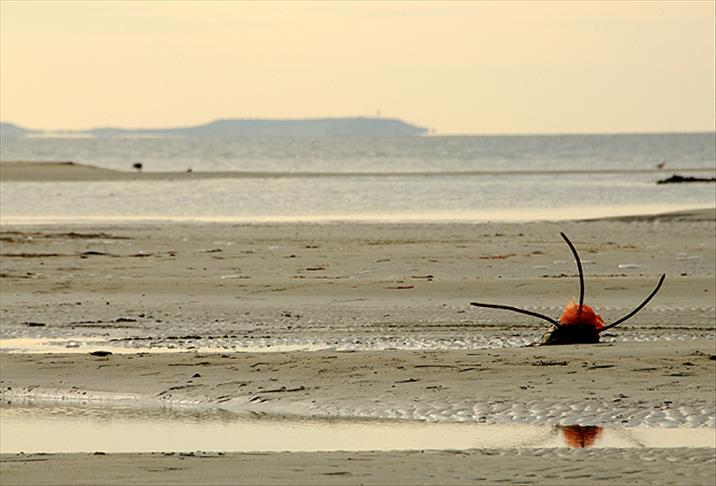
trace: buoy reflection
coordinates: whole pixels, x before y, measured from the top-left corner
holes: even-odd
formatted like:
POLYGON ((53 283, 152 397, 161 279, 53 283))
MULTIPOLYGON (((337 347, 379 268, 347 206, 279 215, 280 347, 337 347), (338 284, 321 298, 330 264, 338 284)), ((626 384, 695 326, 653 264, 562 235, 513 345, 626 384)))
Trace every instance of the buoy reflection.
POLYGON ((603 429, 601 426, 589 426, 571 425, 569 426, 558 426, 562 433, 565 441, 568 446, 574 448, 588 448, 593 446, 601 434, 603 429))

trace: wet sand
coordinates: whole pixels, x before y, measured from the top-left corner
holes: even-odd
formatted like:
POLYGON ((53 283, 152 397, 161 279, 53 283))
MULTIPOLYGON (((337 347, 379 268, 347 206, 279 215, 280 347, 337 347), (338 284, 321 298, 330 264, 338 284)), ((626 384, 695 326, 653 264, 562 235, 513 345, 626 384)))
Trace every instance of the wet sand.
POLYGON ((12 400, 59 401, 63 403, 124 404, 158 408, 190 406, 225 410, 245 415, 258 414, 288 416, 362 418, 489 423, 683 427, 714 426, 714 341, 691 340, 682 342, 614 343, 591 345, 445 351, 390 350, 349 352, 198 353, 194 352, 126 354, 101 357, 84 354, 0 354, 3 371, 1 397, 12 400))
POLYGON ((488 449, 463 451, 283 453, 224 454, 212 453, 170 454, 113 454, 109 455, 75 454, 3 456, 0 463, 4 484, 337 484, 547 484, 564 485, 587 484, 670 484, 713 485, 715 461, 713 449, 600 449, 542 450, 488 449))
MULTIPOLYGON (((716 344, 714 210, 613 220, 528 224, 195 224, 2 227, 0 239, 2 339, 58 339, 68 349, 61 354, 1 353, 0 398, 14 400, 119 403, 123 401, 150 407, 202 406, 249 414, 376 418, 460 422, 677 427, 714 427, 716 344), (566 300, 578 294, 576 267, 558 231, 569 234, 583 257, 587 281, 587 299, 609 322, 625 314, 651 291, 662 271, 669 275, 662 291, 646 309, 593 346, 522 347, 548 331, 543 322, 515 314, 470 308, 473 299, 522 306, 557 317, 566 300), (99 348, 115 351, 105 358, 87 354, 99 348), (118 353, 152 348, 166 353, 118 353), (293 346, 301 351, 283 352, 281 346, 293 346)), ((0 464, 3 484, 38 483, 258 483, 475 483, 479 482, 713 484, 714 449, 530 450, 503 449, 429 452, 215 454, 187 456, 154 454, 109 454, 3 455, 0 464)), ((43 349, 35 343, 25 351, 43 349)))

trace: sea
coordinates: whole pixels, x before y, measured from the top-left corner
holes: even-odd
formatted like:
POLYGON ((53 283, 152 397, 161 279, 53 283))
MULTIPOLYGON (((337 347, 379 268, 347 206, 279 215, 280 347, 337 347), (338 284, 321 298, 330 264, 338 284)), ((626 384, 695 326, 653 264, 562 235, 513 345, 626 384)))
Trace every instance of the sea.
POLYGON ((714 183, 656 184, 673 174, 712 178, 716 169, 716 133, 703 133, 481 136, 365 137, 99 138, 4 138, 0 144, 0 161, 68 161, 130 172, 134 163, 141 162, 144 171, 240 172, 250 177, 196 179, 84 182, 0 182, 0 224, 190 221, 205 222, 326 222, 339 221, 436 222, 533 221, 599 217, 716 207, 714 183))

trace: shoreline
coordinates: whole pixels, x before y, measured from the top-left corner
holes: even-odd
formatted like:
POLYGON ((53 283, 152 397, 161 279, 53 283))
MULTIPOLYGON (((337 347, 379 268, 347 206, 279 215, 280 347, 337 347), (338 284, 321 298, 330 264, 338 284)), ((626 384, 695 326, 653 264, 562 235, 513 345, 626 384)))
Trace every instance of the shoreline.
POLYGON ((441 172, 419 171, 393 172, 310 172, 215 171, 169 171, 165 172, 137 171, 133 172, 102 168, 97 166, 72 162, 46 162, 2 161, 0 165, 0 182, 48 182, 53 181, 74 182, 129 181, 164 181, 210 179, 257 179, 300 178, 363 177, 427 177, 472 176, 520 176, 529 175, 551 177, 561 175, 640 174, 659 174, 663 175, 673 172, 691 173, 716 171, 714 167, 698 168, 650 169, 632 169, 554 170, 548 171, 538 170, 484 171, 449 171, 441 172))
POLYGON ((156 225, 239 225, 251 226, 272 225, 353 225, 357 227, 374 225, 376 226, 455 225, 459 226, 501 224, 513 225, 537 223, 619 221, 625 222, 666 221, 678 221, 707 222, 716 220, 716 207, 660 207, 639 205, 615 208, 610 208, 602 215, 603 209, 582 208, 582 209, 551 210, 549 218, 544 216, 544 210, 501 210, 487 211, 473 217, 443 213, 429 215, 395 214, 391 216, 369 214, 310 216, 218 217, 167 217, 139 216, 135 217, 119 216, 75 217, 59 218, 51 216, 41 216, 0 218, 0 227, 44 227, 71 226, 86 227, 95 225, 129 226, 156 225))
MULTIPOLYGON (((499 224, 515 225, 537 223, 616 221, 628 222, 663 221, 688 221, 695 222, 716 220, 716 207, 700 207, 665 211, 661 208, 646 212, 643 208, 635 209, 625 209, 609 215, 595 216, 577 215, 570 213, 561 217, 518 219, 512 219, 501 211, 502 219, 498 215, 493 219, 448 218, 436 219, 425 219, 417 216, 412 218, 398 216, 394 219, 370 215, 361 216, 328 216, 324 217, 310 216, 303 217, 283 216, 268 216, 261 218, 223 217, 147 217, 141 216, 133 218, 121 216, 115 217, 79 218, 71 217, 64 219, 49 217, 24 217, 0 219, 0 227, 44 227, 73 226, 84 227, 100 225, 114 226, 175 225, 231 225, 235 226, 310 225, 400 226, 429 225, 441 226, 454 225, 461 226, 499 224)), ((525 211, 519 211, 523 216, 525 211)))

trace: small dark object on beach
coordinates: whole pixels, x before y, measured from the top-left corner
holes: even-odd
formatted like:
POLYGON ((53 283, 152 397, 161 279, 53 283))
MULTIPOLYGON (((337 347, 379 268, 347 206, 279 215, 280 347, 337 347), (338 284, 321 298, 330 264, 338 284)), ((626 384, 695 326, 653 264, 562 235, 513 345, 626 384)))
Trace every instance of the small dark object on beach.
POLYGON ((91 356, 104 357, 112 355, 113 353, 109 351, 105 351, 100 350, 98 351, 89 352, 91 356))
POLYGON ((677 174, 671 175, 671 177, 657 181, 657 184, 687 183, 700 182, 716 182, 716 178, 703 178, 699 177, 683 176, 677 174))
POLYGON ((135 162, 132 167, 138 171, 141 171, 143 167, 143 164, 140 162, 135 162))
POLYGON ((23 322, 23 324, 29 327, 42 327, 46 326, 46 323, 30 321, 25 321, 27 322, 23 322))
POLYGON ((558 320, 542 314, 506 305, 471 302, 471 305, 478 307, 506 310, 532 316, 545 320, 554 326, 554 329, 547 333, 539 345, 576 344, 585 344, 598 343, 601 333, 622 323, 634 316, 656 295, 665 280, 666 274, 662 274, 655 289, 648 295, 646 299, 627 315, 605 326, 601 317, 589 306, 584 303, 584 279, 581 261, 575 247, 564 233, 560 233, 572 252, 577 264, 579 274, 580 288, 579 303, 570 302, 567 306, 558 320))
POLYGON ((599 329, 590 323, 576 323, 571 325, 558 327, 549 332, 544 336, 544 340, 541 344, 547 345, 554 344, 590 344, 599 342, 599 329))

